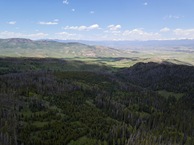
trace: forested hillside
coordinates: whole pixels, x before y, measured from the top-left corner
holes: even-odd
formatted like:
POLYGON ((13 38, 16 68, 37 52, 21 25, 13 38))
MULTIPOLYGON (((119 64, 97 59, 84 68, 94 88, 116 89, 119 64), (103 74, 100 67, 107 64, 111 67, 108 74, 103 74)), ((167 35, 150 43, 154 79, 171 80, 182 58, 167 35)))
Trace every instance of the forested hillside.
POLYGON ((166 144, 171 145, 194 145, 194 113, 193 78, 193 67, 150 63, 146 64, 139 63, 131 68, 125 69, 114 69, 110 67, 99 65, 86 64, 79 61, 68 61, 59 59, 15 58, 0 58, 0 144, 5 145, 162 145, 166 144), (177 92, 181 91, 185 94, 180 99, 173 95, 165 97, 158 93, 156 89, 164 89, 177 92), (170 79, 167 86, 163 82, 170 79), (178 89, 186 87, 186 89, 180 90, 178 89), (180 79, 180 84, 177 80, 180 79))
POLYGON ((130 82, 146 88, 150 88, 156 90, 166 90, 174 92, 190 92, 194 93, 194 66, 178 65, 167 62, 159 63, 150 62, 148 63, 138 63, 136 64, 132 67, 125 69, 124 69, 118 73, 119 75, 130 82))

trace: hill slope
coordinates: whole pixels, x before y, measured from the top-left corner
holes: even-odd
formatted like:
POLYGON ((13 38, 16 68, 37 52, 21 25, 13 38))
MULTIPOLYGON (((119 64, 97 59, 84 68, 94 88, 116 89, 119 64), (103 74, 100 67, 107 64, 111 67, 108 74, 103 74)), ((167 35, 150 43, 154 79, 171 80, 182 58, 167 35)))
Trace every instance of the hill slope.
MULTIPOLYGON (((160 96, 157 92, 151 91, 130 83, 126 79, 131 76, 127 76, 123 79, 103 66, 93 66, 76 61, 65 61, 60 59, 40 58, 37 59, 33 58, 4 58, 0 60, 0 144, 7 145, 94 145, 162 145, 166 144, 189 145, 194 145, 194 105, 194 98, 193 94, 185 95, 178 100, 173 97, 167 97, 160 96)), ((132 68, 140 76, 144 76, 144 71, 139 70, 147 70, 147 74, 153 67, 157 68, 154 72, 160 68, 170 67, 162 64, 147 63, 149 64, 138 64, 132 68)), ((176 74, 181 76, 183 72, 179 71, 176 74)), ((186 66, 180 66, 179 70, 183 69, 186 66)), ((178 66, 171 65, 172 69, 178 66)), ((169 73, 163 73, 165 77, 169 73)), ((190 72, 187 69, 186 73, 190 72)), ((152 78, 157 80, 157 77, 152 78)))
POLYGON ((118 73, 121 76, 125 79, 135 84, 137 84, 143 87, 150 88, 156 90, 166 90, 174 92, 189 92, 193 91, 194 85, 194 68, 193 66, 179 65, 168 63, 164 63, 166 62, 160 63, 149 62, 147 63, 138 63, 136 64, 132 67, 125 69, 124 69, 118 73))
POLYGON ((13 38, 9 39, 0 39, 0 56, 6 56, 27 57, 53 57, 57 58, 72 57, 121 57, 126 56, 129 54, 123 52, 123 51, 107 47, 86 45, 81 43, 62 43, 54 41, 45 41, 47 40, 41 41, 33 41, 29 39, 13 38))

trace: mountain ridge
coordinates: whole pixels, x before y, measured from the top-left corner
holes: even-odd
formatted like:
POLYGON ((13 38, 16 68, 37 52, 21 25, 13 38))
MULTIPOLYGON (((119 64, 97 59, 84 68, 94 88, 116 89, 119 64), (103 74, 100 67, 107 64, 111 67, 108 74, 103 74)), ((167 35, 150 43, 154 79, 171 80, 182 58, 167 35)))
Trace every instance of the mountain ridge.
POLYGON ((160 47, 164 47, 164 46, 168 47, 185 46, 193 46, 194 44, 194 39, 188 39, 170 40, 149 40, 143 41, 133 40, 129 40, 111 41, 96 41, 78 40, 66 40, 54 39, 55 41, 64 43, 67 42, 78 42, 90 45, 101 45, 116 48, 122 49, 126 49, 130 46, 131 47, 143 47, 141 46, 148 47, 155 46, 160 47))
POLYGON ((35 57, 54 57, 58 58, 71 57, 117 57, 126 56, 130 53, 127 53, 117 49, 103 46, 94 46, 81 43, 77 42, 70 42, 64 43, 51 40, 33 40, 21 38, 11 38, 9 39, 0 39, 0 46, 1 56, 15 56, 15 55, 19 57, 30 57, 28 56, 35 57))
POLYGON ((126 68, 122 70, 117 74, 122 77, 126 80, 132 83, 137 84, 145 88, 150 88, 154 90, 166 90, 170 92, 177 92, 181 93, 190 92, 194 92, 193 87, 194 89, 194 67, 192 66, 174 64, 169 62, 164 62, 160 63, 150 62, 146 63, 140 62, 129 68, 126 68))

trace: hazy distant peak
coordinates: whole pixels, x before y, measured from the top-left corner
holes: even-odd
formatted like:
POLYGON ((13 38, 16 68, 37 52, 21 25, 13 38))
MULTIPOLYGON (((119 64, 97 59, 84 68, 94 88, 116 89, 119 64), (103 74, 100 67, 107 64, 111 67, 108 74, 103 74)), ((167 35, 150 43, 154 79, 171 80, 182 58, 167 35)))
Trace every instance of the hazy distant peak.
POLYGON ((30 39, 22 38, 8 38, 10 39, 3 39, 8 41, 6 42, 10 42, 21 43, 27 43, 31 42, 29 43, 34 42, 30 39))

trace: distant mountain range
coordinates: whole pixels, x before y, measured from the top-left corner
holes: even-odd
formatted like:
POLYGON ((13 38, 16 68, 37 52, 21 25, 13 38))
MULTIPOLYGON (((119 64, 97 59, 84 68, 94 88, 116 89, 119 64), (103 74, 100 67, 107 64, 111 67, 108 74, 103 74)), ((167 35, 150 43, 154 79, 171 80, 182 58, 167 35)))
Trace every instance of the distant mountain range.
POLYGON ((94 46, 88 45, 78 42, 61 42, 53 40, 42 40, 34 41, 29 39, 17 38, 12 38, 10 39, 0 39, 0 55, 3 56, 11 56, 40 57, 54 57, 58 58, 71 57, 121 57, 128 56, 129 54, 120 50, 102 46, 94 46))
POLYGON ((140 41, 93 41, 75 40, 56 40, 54 41, 63 42, 77 42, 86 44, 91 45, 100 45, 110 47, 122 49, 132 48, 136 48, 134 49, 145 47, 143 48, 156 47, 169 47, 186 46, 193 46, 194 48, 194 40, 187 39, 184 39, 180 40, 158 40, 140 41))
POLYGON ((127 63, 133 64, 140 61, 144 62, 151 61, 158 62, 163 61, 167 61, 180 64, 194 64, 194 58, 193 60, 194 50, 194 40, 184 40, 152 41, 88 41, 66 40, 36 40, 36 41, 28 39, 22 38, 11 38, 9 39, 0 39, 0 57, 35 57, 44 58, 48 57, 53 58, 86 58, 90 57, 95 58, 116 58, 120 57, 125 58, 133 58, 137 61, 122 60, 122 61, 118 63, 124 63, 129 64, 127 63))

